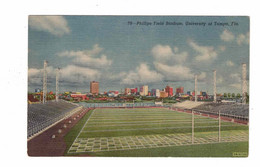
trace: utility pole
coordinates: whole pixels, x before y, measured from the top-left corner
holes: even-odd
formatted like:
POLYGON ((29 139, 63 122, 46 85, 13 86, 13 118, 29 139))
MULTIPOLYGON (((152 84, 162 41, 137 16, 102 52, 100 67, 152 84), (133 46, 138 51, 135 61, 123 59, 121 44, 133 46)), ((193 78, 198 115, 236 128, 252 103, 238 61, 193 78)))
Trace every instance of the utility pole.
POLYGON ((192 144, 194 144, 194 111, 192 109, 192 144))
POLYGON ((218 142, 221 142, 221 118, 220 109, 219 112, 219 125, 218 138, 218 142))
POLYGON ((242 65, 242 103, 245 104, 246 104, 247 98, 247 89, 246 74, 247 74, 246 65, 244 62, 242 65))
POLYGON ((214 78, 213 82, 214 90, 214 101, 216 104, 217 100, 217 95, 216 82, 216 70, 214 70, 213 73, 214 78))
POLYGON ((60 68, 57 68, 56 71, 56 102, 60 101, 59 100, 59 78, 60 68))
POLYGON ((44 63, 43 78, 43 96, 42 103, 45 104, 46 102, 46 101, 47 97, 46 99, 47 93, 47 63, 49 63, 45 60, 44 59, 44 63))
POLYGON ((197 75, 195 75, 195 102, 197 102, 197 75))

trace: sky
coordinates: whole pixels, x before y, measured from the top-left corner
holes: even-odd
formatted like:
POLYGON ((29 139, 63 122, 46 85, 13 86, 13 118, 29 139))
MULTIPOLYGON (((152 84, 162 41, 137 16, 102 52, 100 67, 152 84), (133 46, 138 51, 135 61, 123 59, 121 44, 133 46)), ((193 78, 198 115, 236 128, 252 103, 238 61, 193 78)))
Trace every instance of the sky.
POLYGON ((60 75, 60 91, 72 91, 89 92, 89 87, 90 81, 98 81, 100 84, 100 92, 112 90, 123 90, 127 87, 132 88, 144 85, 148 85, 150 90, 154 88, 163 89, 168 85, 174 88, 183 86, 185 91, 194 91, 194 74, 198 75, 198 91, 205 91, 212 95, 213 89, 213 70, 217 70, 217 93, 223 93, 227 92, 234 93, 241 93, 241 87, 242 63, 247 63, 247 82, 249 83, 249 17, 213 17, 199 16, 195 17, 183 16, 29 16, 28 43, 28 91, 34 91, 35 88, 42 88, 43 66, 44 59, 48 61, 48 66, 47 70, 48 74, 48 91, 55 91, 55 84, 56 68, 61 68, 60 75), (168 21, 172 25, 165 25, 168 21))

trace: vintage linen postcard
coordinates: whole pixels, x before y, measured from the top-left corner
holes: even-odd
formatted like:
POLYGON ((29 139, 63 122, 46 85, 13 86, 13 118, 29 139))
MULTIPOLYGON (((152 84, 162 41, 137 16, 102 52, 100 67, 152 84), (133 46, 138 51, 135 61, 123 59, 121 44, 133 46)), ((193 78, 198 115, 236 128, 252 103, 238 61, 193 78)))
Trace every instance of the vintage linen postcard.
POLYGON ((245 16, 70 16, 30 15, 28 19, 28 97, 27 147, 29 156, 90 156, 113 157, 247 157, 249 152, 248 148, 249 140, 249 17, 245 16))

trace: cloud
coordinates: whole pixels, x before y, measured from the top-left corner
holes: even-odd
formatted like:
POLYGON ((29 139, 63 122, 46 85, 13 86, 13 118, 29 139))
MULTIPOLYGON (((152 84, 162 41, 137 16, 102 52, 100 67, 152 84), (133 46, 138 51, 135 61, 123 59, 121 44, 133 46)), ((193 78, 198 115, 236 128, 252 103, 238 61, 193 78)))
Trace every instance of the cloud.
POLYGON ((236 83, 228 85, 230 86, 237 89, 241 89, 241 84, 239 83, 236 83))
POLYGON ((238 45, 247 44, 249 44, 249 31, 248 33, 244 35, 245 34, 239 34, 236 39, 238 45))
POLYGON ((234 66, 234 63, 230 60, 228 60, 228 62, 227 60, 225 64, 230 67, 234 66))
POLYGON ((106 67, 110 66, 112 64, 112 60, 109 60, 106 55, 102 54, 101 56, 100 53, 102 52, 103 48, 100 48, 97 43, 96 46, 95 44, 91 50, 90 50, 66 51, 59 53, 57 53, 58 56, 63 57, 67 57, 72 58, 72 62, 76 65, 84 67, 91 67, 93 68, 106 67))
POLYGON ((234 40, 235 38, 235 37, 232 32, 231 32, 226 29, 225 29, 220 36, 221 40, 226 41, 224 42, 229 42, 234 40))
POLYGON ((66 20, 63 16, 29 16, 29 24, 30 28, 34 29, 34 30, 47 32, 52 34, 53 35, 57 36, 61 36, 65 34, 69 34, 70 32, 70 28, 69 30, 68 24, 66 20))
POLYGON ((181 65, 177 65, 171 66, 157 62, 154 62, 154 63, 156 70, 157 70, 166 77, 167 80, 180 81, 187 80, 191 80, 194 76, 194 74, 192 74, 190 68, 181 65))
POLYGON ((101 76, 101 72, 97 70, 84 67, 77 66, 73 65, 69 65, 61 69, 61 79, 62 79, 67 82, 75 82, 75 81, 79 83, 87 83, 93 80, 98 80, 101 76))
POLYGON ((231 74, 230 75, 230 80, 233 82, 231 83, 237 82, 241 83, 241 74, 237 73, 233 73, 231 74))
POLYGON ((194 42, 195 41, 189 40, 188 39, 188 43, 198 54, 195 58, 195 60, 200 62, 201 61, 205 61, 203 62, 207 61, 208 62, 213 60, 217 58, 218 55, 215 49, 213 48, 215 47, 209 46, 201 46, 194 42))
POLYGON ((155 61, 165 63, 172 63, 170 64, 181 63, 181 64, 183 63, 187 60, 188 54, 187 52, 179 52, 179 48, 177 47, 175 47, 173 48, 174 52, 173 52, 171 47, 168 45, 160 45, 158 44, 152 48, 151 52, 155 60, 155 61))
POLYGON ((163 80, 163 76, 155 71, 150 70, 149 66, 147 64, 143 63, 142 63, 134 70, 136 71, 131 71, 122 79, 121 84, 129 84, 127 85, 136 84, 143 84, 152 83, 156 82, 161 81, 163 80))
MULTIPOLYGON (((100 79, 101 75, 101 72, 97 70, 84 67, 77 66, 73 65, 68 65, 60 70, 60 80, 64 83, 66 84, 75 83, 75 82, 81 84, 87 83, 93 80, 97 80, 100 79)), ((28 73, 28 81, 29 85, 42 85, 43 69, 29 68, 28 73)), ((55 82, 56 74, 56 70, 54 67, 50 66, 48 66, 47 69, 47 74, 48 82, 56 83, 55 82)))

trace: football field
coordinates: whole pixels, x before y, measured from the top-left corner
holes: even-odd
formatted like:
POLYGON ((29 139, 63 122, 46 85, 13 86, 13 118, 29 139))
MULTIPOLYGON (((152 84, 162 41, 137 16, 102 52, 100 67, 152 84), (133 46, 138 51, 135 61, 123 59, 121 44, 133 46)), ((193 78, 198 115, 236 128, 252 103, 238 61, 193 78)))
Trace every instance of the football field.
POLYGON ((84 123, 67 152, 67 154, 78 154, 113 151, 126 150, 146 149, 177 146, 196 145, 214 143, 241 142, 248 141, 248 126, 230 122, 221 121, 221 132, 219 137, 219 123, 218 119, 198 115, 194 115, 194 139, 192 143, 192 114, 174 111, 164 108, 129 108, 125 109, 113 108, 97 108, 99 109, 94 109, 84 123))

